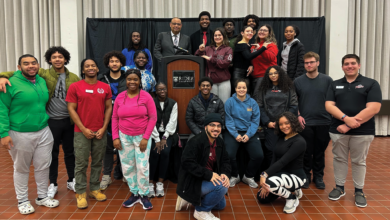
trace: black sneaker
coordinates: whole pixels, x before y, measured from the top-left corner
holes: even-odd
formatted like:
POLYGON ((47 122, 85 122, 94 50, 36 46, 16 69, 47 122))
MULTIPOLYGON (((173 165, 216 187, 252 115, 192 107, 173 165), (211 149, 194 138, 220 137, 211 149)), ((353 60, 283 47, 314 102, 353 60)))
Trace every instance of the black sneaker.
POLYGON ((361 192, 355 192, 354 197, 355 195, 355 204, 358 208, 359 207, 363 208, 367 206, 366 196, 361 192))
POLYGON ((322 178, 316 178, 313 180, 318 190, 319 189, 325 189, 325 184, 322 178))
MULTIPOLYGON (((305 182, 304 185, 302 186, 302 188, 308 189, 309 188, 310 182, 308 181, 305 182)), ((307 180, 307 179, 306 179, 307 180)))
POLYGON ((333 189, 329 194, 328 198, 331 200, 337 201, 338 200, 343 196, 345 195, 345 193, 341 188, 337 187, 333 189))

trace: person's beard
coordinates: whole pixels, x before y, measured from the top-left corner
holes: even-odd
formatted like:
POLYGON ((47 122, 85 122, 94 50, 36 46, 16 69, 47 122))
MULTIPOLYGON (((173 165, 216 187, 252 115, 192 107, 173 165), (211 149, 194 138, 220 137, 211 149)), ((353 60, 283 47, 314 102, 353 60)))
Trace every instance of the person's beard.
POLYGON ((28 78, 32 79, 35 78, 36 74, 37 76, 38 71, 36 71, 34 75, 31 75, 27 73, 23 68, 21 71, 23 76, 24 75, 27 79, 28 78))
POLYGON ((203 26, 201 24, 200 27, 203 32, 204 31, 208 31, 208 30, 210 26, 209 24, 206 28, 201 27, 203 26))
POLYGON ((114 73, 117 73, 121 71, 121 68, 117 68, 119 69, 117 70, 116 71, 109 67, 109 70, 114 73))
POLYGON ((212 135, 208 130, 207 128, 206 131, 206 135, 207 133, 208 137, 211 137, 213 139, 217 139, 219 135, 217 137, 213 137, 212 135))

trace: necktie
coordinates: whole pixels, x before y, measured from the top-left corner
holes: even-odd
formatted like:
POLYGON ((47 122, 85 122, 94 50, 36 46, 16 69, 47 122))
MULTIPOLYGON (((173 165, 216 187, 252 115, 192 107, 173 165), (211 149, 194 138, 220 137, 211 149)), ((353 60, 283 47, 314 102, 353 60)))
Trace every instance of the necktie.
POLYGON ((204 44, 206 47, 207 41, 206 31, 203 32, 203 38, 204 44))
MULTIPOLYGON (((177 46, 178 46, 178 39, 177 35, 174 35, 175 39, 174 40, 174 45, 177 46)), ((175 49, 175 53, 177 50, 178 49, 175 49)))

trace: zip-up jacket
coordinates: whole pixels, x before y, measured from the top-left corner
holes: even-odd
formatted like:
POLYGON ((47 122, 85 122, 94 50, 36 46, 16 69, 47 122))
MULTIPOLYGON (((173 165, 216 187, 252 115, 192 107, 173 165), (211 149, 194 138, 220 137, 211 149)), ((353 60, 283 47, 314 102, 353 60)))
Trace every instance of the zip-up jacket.
POLYGON ((36 75, 36 83, 34 84, 23 76, 21 71, 17 70, 9 80, 13 86, 6 85, 7 93, 0 92, 0 134, 1 138, 9 136, 8 132, 11 130, 19 132, 36 132, 48 126, 47 120, 50 118, 46 112, 46 105, 49 99, 49 92, 45 80, 38 75, 36 75))
POLYGON ((233 52, 231 48, 230 47, 225 45, 221 45, 217 50, 215 50, 215 46, 207 46, 204 51, 200 51, 199 49, 195 52, 195 56, 200 56, 205 55, 210 57, 210 60, 207 60, 206 72, 206 76, 210 77, 213 81, 213 83, 220 83, 225 81, 230 80, 231 76, 228 68, 230 64, 232 61, 233 56, 233 52))
MULTIPOLYGON (((201 201, 201 188, 203 180, 210 181, 214 172, 206 168, 210 152, 210 144, 206 132, 201 133, 196 135, 191 139, 188 142, 184 149, 181 159, 181 164, 178 177, 177 193, 180 197, 194 205, 200 205, 201 201)), ((231 170, 230 161, 224 142, 220 136, 216 140, 216 165, 214 166, 214 170, 218 175, 225 174, 230 180, 231 170)))
MULTIPOLYGON (((278 49, 276 45, 273 42, 267 46, 267 50, 266 50, 254 59, 251 61, 254 68, 253 73, 250 75, 254 78, 257 78, 264 77, 266 71, 268 67, 272 66, 277 65, 277 61, 278 49)), ((251 46, 251 52, 255 52, 255 46, 251 46)), ((265 42, 262 42, 258 44, 262 47, 264 43, 265 42)))
MULTIPOLYGON (((108 71, 104 74, 99 74, 97 78, 97 80, 98 80, 105 83, 110 85, 109 78, 108 78, 110 75, 110 71, 108 71)), ((126 79, 125 79, 121 81, 120 80, 118 87, 118 94, 119 94, 124 91, 127 90, 126 79)), ((121 75, 124 75, 125 73, 125 71, 123 70, 121 70, 121 75)))

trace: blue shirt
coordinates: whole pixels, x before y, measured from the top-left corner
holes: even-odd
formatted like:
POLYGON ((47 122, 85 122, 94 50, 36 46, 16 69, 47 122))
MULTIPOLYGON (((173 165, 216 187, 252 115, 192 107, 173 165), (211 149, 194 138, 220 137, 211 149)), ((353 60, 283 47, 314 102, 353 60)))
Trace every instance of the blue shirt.
MULTIPOLYGON (((142 89, 147 92, 155 92, 156 81, 152 73, 146 69, 144 70, 140 70, 141 72, 141 77, 142 89)), ((125 72, 130 69, 139 69, 134 65, 130 66, 125 66, 120 69, 122 70, 126 71, 125 72)))
MULTIPOLYGON (((126 57, 126 66, 135 66, 134 59, 135 50, 130 50, 129 52, 128 48, 126 48, 122 50, 122 54, 126 57)), ((149 55, 148 61, 145 67, 149 72, 152 72, 153 66, 153 60, 152 56, 150 52, 147 48, 142 49, 142 51, 144 51, 149 55)))

